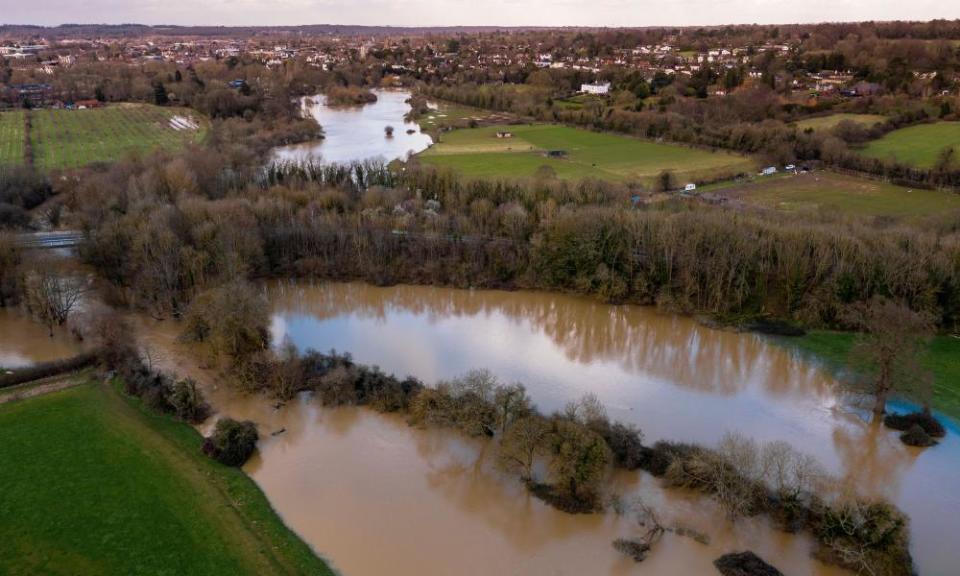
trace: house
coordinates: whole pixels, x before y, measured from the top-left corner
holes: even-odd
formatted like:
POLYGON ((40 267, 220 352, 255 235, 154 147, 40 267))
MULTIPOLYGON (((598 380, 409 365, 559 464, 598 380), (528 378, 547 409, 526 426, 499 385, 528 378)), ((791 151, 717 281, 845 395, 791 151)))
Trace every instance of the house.
POLYGON ((606 95, 609 93, 611 85, 608 81, 605 83, 585 83, 581 85, 581 92, 589 94, 600 95, 606 95))
POLYGON ((513 136, 514 135, 510 132, 506 131, 499 131, 495 134, 497 138, 512 138, 513 136))
POLYGON ((687 185, 686 183, 684 190, 685 192, 689 192, 696 191, 697 187, 695 183, 688 183, 687 185))
POLYGON ((761 175, 764 176, 772 175, 777 173, 778 169, 774 166, 770 166, 770 167, 765 168, 761 171, 761 175))

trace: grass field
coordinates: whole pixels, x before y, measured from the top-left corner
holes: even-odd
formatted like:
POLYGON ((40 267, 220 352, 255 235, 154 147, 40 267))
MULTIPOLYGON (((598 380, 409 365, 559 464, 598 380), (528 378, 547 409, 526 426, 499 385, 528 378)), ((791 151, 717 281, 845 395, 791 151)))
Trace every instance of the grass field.
POLYGON ((939 214, 950 211, 960 211, 960 195, 939 191, 904 188, 883 182, 826 172, 814 172, 800 175, 784 175, 759 179, 747 184, 718 191, 724 196, 767 208, 795 212, 813 212, 824 211, 859 216, 887 216, 908 218, 939 214))
POLYGON ((444 135, 441 141, 417 157, 426 164, 451 168, 469 177, 531 177, 543 166, 551 167, 560 178, 575 179, 591 177, 613 181, 639 180, 650 182, 663 170, 672 170, 680 183, 687 181, 752 170, 755 165, 751 159, 728 153, 707 151, 651 142, 627 137, 553 125, 539 124, 535 125, 497 126, 457 131, 444 135), (546 157, 545 151, 562 149, 567 155, 561 158, 546 157), (496 138, 498 129, 513 133, 513 138, 496 138))
POLYGON ((839 113, 826 116, 806 119, 796 122, 797 128, 801 130, 811 129, 815 131, 829 130, 844 121, 850 121, 867 126, 871 126, 875 124, 884 122, 887 118, 881 115, 861 114, 839 113))
POLYGON ((417 122, 425 132, 436 134, 440 128, 449 127, 453 128, 469 126, 471 120, 479 125, 507 121, 512 117, 505 113, 498 113, 447 102, 440 102, 435 109, 419 118, 417 122))
MULTIPOLYGON (((882 138, 871 142, 862 150, 862 154, 875 158, 894 160, 921 168, 932 168, 941 153, 946 147, 952 147, 960 154, 960 122, 937 122, 939 123, 917 125, 891 132, 882 138)), ((955 159, 955 165, 960 166, 960 159, 955 159)))
MULTIPOLYGON (((925 363, 935 376, 933 407, 960 423, 960 338, 949 336, 937 336, 932 340, 925 363)), ((799 338, 784 339, 784 343, 823 361, 829 368, 840 369, 848 365, 851 349, 855 341, 855 335, 847 333, 816 331, 799 338)))
POLYGON ((0 112, 0 166, 17 166, 22 164, 24 160, 24 113, 21 109, 12 111, 0 112))
POLYGON ((109 574, 165 575, 202 574, 207 576, 333 574, 307 546, 282 524, 257 486, 242 471, 217 464, 200 453, 201 436, 188 425, 144 411, 140 404, 106 383, 88 382, 76 387, 0 406, 0 536, 4 553, 0 555, 0 575, 58 574, 79 576, 109 574))
POLYGON ((34 151, 34 164, 41 169, 58 169, 79 167, 95 162, 108 162, 117 160, 132 152, 146 152, 157 148, 176 149, 189 142, 198 141, 203 137, 206 125, 195 112, 186 109, 159 107, 141 104, 115 104, 100 109, 70 110, 42 109, 32 111, 31 141, 34 151), (199 125, 196 129, 175 129, 170 122, 176 117, 189 117, 199 125))

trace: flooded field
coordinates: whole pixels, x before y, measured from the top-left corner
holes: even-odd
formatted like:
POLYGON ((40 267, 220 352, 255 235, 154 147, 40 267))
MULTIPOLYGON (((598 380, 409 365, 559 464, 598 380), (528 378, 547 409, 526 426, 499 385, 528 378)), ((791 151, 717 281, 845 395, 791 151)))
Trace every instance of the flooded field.
POLYGON ((60 359, 75 355, 81 350, 78 343, 63 330, 55 330, 52 338, 46 327, 35 321, 20 309, 0 308, 0 368, 11 369, 26 367, 37 363, 60 359))
MULTIPOLYGON (((505 381, 523 381, 539 409, 550 412, 590 391, 598 395, 612 418, 641 425, 648 441, 665 438, 715 444, 725 431, 738 431, 760 440, 782 439, 811 454, 863 493, 887 495, 912 517, 913 550, 920 574, 951 574, 960 527, 960 502, 952 491, 960 474, 955 426, 941 445, 922 453, 902 446, 894 434, 866 423, 857 409, 850 407, 829 375, 763 338, 708 329, 690 320, 636 307, 607 305, 567 296, 526 292, 464 291, 422 287, 379 288, 361 284, 271 285, 267 290, 274 309, 272 328, 274 342, 292 341, 298 348, 336 349, 400 375, 412 374, 430 383, 483 366, 505 381)), ((346 574, 529 574, 710 573, 710 562, 724 552, 752 548, 788 574, 832 574, 836 571, 809 558, 810 541, 771 530, 761 518, 730 524, 708 499, 660 489, 656 480, 641 473, 616 477, 624 495, 641 495, 669 524, 686 524, 711 536, 710 546, 669 534, 645 563, 636 566, 611 548, 613 538, 641 531, 631 519, 613 515, 569 516, 528 497, 517 481, 500 476, 484 446, 437 431, 410 429, 404 421, 363 410, 326 410, 306 396, 278 409, 265 399, 240 395, 217 383, 214 370, 200 370, 188 350, 176 344, 177 324, 144 321, 144 333, 156 359, 170 369, 192 374, 205 383, 210 400, 221 413, 257 421, 263 435, 259 454, 246 467, 287 523, 346 574)))
POLYGON ((404 159, 427 148, 432 142, 431 136, 421 132, 418 124, 405 121, 404 117, 411 107, 405 102, 412 95, 407 91, 397 90, 374 90, 378 98, 376 103, 360 106, 327 106, 323 95, 303 99, 302 104, 305 112, 317 120, 323 129, 325 138, 319 141, 276 148, 275 155, 276 160, 296 162, 309 160, 330 163, 349 163, 355 161, 378 159, 388 162, 398 159, 404 159), (393 135, 388 137, 385 133, 385 126, 393 126, 393 135))

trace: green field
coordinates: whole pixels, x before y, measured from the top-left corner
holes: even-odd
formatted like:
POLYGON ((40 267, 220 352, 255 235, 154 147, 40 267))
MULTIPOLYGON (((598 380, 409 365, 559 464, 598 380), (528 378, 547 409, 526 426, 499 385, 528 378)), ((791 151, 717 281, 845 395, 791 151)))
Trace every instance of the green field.
MULTIPOLYGON (((924 362, 934 375, 934 392, 933 407, 960 422, 960 339, 952 336, 936 336, 931 342, 928 355, 924 362)), ((828 367, 835 369, 841 369, 849 365, 850 351, 855 341, 855 335, 850 333, 816 331, 799 338, 783 339, 784 343, 825 362, 828 367)))
MULTIPOLYGON (((960 154, 960 122, 937 122, 939 123, 917 125, 891 132, 882 138, 871 142, 862 150, 862 154, 871 157, 896 161, 921 168, 932 168, 944 148, 951 147, 960 154)), ((954 158, 954 166, 960 166, 960 158, 954 158)))
POLYGON ((783 175, 758 179, 744 185, 718 190, 724 196, 762 207, 792 212, 826 212, 868 217, 883 216, 910 218, 941 214, 945 212, 960 212, 960 195, 932 190, 910 189, 882 182, 827 172, 815 172, 801 175, 783 175))
POLYGON ((133 152, 147 152, 158 148, 177 149, 189 142, 199 141, 205 132, 206 122, 195 112, 181 108, 170 108, 139 104, 114 104, 104 108, 80 110, 45 109, 32 111, 31 141, 34 151, 34 166, 47 170, 79 167, 95 162, 108 162, 117 160, 133 152), (199 125, 197 129, 174 129, 170 120, 176 117, 189 117, 199 125))
POLYGON ((650 182, 663 170, 672 170, 680 183, 752 170, 756 164, 750 159, 729 153, 708 151, 658 143, 627 137, 555 125, 538 124, 534 125, 497 126, 457 131, 444 135, 441 141, 418 156, 423 163, 441 167, 448 167, 469 177, 533 177, 542 166, 549 166, 559 178, 576 179, 590 177, 614 181, 640 180, 650 182), (546 157, 548 150, 562 150, 567 154, 561 158, 546 157), (501 130, 512 132, 513 138, 497 138, 496 133, 501 130))
POLYGON ((284 526, 254 482, 240 470, 223 466, 200 454, 201 437, 191 426, 145 411, 139 402, 122 395, 115 386, 92 381, 66 390, 0 405, 0 543, 0 575, 60 574, 73 576, 112 574, 162 575, 201 574, 209 576, 332 574, 328 567, 295 535, 284 526))
POLYGON ((512 117, 508 114, 494 112, 447 102, 440 102, 435 109, 419 118, 417 122, 426 133, 436 134, 440 128, 464 128, 469 126, 471 121, 480 125, 507 121, 512 117))
POLYGON ((0 166, 11 166, 22 165, 24 158, 24 112, 20 110, 0 112, 0 166))
POLYGON ((833 128, 844 121, 851 121, 868 127, 885 121, 886 117, 880 115, 841 113, 825 116, 805 119, 796 122, 797 128, 801 130, 811 129, 815 131, 820 130, 828 130, 833 128))

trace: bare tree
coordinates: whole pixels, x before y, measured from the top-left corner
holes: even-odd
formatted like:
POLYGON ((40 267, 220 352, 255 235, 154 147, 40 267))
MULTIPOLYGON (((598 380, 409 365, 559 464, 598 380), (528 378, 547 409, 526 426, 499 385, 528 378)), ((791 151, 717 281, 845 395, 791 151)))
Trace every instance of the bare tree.
MULTIPOLYGON (((851 353, 854 361, 862 364, 868 373, 867 390, 875 396, 873 412, 876 417, 883 416, 889 395, 895 390, 919 392, 920 398, 929 398, 930 379, 921 363, 928 337, 933 330, 933 319, 929 314, 913 311, 907 306, 889 299, 876 297, 865 304, 857 307, 849 314, 849 319, 863 331, 851 353)), ((924 406, 929 411, 929 399, 924 406)))
POLYGON ((537 456, 545 451, 550 429, 548 423, 541 417, 536 414, 519 419, 511 424, 504 434, 501 442, 500 459, 502 464, 509 469, 517 470, 523 480, 531 480, 533 476, 533 469, 537 456))
POLYGON ((51 337, 55 326, 61 326, 66 323, 72 313, 81 301, 87 289, 87 282, 83 279, 56 271, 53 267, 46 263, 42 263, 27 276, 26 287, 26 304, 30 313, 47 326, 51 337))

